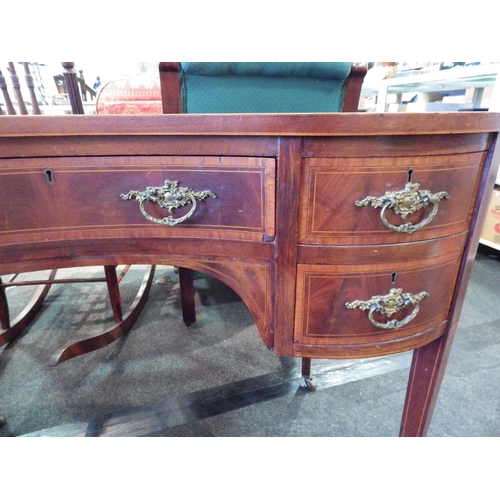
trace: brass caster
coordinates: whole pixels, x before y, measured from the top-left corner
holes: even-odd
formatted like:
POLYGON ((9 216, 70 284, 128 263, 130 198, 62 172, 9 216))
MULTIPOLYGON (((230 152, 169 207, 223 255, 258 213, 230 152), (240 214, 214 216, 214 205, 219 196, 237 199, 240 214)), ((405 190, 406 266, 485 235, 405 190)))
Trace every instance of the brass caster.
POLYGON ((317 389, 317 385, 313 380, 311 377, 304 377, 304 381, 306 385, 306 388, 310 391, 314 391, 317 389))

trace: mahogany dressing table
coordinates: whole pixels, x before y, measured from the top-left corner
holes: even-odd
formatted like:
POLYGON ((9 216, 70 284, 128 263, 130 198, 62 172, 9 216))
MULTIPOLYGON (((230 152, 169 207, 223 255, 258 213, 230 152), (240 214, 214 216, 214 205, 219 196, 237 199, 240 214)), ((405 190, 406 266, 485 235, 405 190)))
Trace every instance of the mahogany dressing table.
POLYGON ((349 358, 379 356, 414 350, 400 436, 420 436, 426 433, 457 325, 499 159, 494 151, 500 126, 499 113, 358 114, 335 113, 331 114, 245 115, 164 115, 28 117, 3 117, 0 124, 0 274, 77 266, 124 264, 166 264, 193 269, 215 276, 235 290, 249 307, 265 345, 279 355, 312 358, 349 358))

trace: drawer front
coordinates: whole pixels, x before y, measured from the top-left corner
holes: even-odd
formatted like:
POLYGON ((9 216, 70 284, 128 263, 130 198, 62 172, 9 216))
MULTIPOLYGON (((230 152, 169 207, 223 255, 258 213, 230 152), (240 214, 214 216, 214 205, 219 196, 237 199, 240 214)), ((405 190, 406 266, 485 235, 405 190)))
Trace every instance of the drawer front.
POLYGON ((415 348, 431 340, 437 329, 447 318, 462 253, 460 249, 431 259, 379 264, 351 265, 298 265, 294 341, 298 352, 307 353, 307 347, 322 348, 321 356, 371 356, 387 354, 415 348))
POLYGON ((465 153, 453 155, 418 156, 369 158, 304 158, 301 181, 299 236, 300 243, 321 245, 342 244, 386 244, 426 240, 458 233, 467 230, 480 178, 481 167, 486 159, 486 153, 465 153))
POLYGON ((0 218, 0 233, 4 242, 31 241, 68 238, 165 236, 237 238, 261 242, 264 236, 274 237, 275 175, 275 159, 218 157, 79 157, 71 158, 15 160, 3 160, 0 178, 1 212, 7 216, 0 218), (179 197, 175 187, 186 190, 179 197), (155 200, 171 203, 162 207, 155 200), (176 182, 177 186, 171 185, 168 181, 176 182))

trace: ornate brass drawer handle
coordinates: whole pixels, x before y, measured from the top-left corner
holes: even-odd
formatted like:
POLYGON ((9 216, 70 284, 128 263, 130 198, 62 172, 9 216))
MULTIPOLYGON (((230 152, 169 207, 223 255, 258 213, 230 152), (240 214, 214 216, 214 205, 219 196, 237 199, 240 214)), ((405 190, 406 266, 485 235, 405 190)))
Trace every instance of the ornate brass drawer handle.
POLYGON ((367 301, 356 300, 352 302, 348 302, 344 305, 349 309, 358 308, 362 310, 369 310, 368 316, 371 323, 378 328, 387 329, 396 329, 406 325, 415 318, 419 311, 419 303, 424 298, 429 297, 429 293, 424 291, 415 295, 410 293, 403 293, 402 288, 393 288, 386 296, 374 296, 367 301), (409 306, 414 306, 413 311, 407 317, 402 320, 391 320, 386 323, 380 323, 373 319, 373 315, 375 312, 383 314, 389 317, 409 306))
POLYGON ((403 190, 391 192, 386 192, 384 196, 378 197, 369 196, 361 200, 356 201, 355 205, 360 207, 370 205, 375 208, 382 208, 380 215, 382 222, 387 228, 397 232, 406 233, 410 234, 420 229, 432 221, 437 213, 439 200, 450 197, 449 193, 444 191, 433 194, 427 190, 419 190, 420 184, 408 182, 403 190), (396 214, 400 215, 403 220, 409 215, 427 206, 429 203, 432 204, 432 211, 427 218, 417 224, 405 223, 395 226, 386 220, 385 216, 385 212, 387 208, 393 209, 396 214))
POLYGON ((126 194, 120 194, 121 199, 126 200, 138 199, 141 212, 147 219, 155 223, 173 226, 183 222, 189 218, 194 212, 196 208, 196 202, 203 200, 209 196, 213 198, 218 197, 213 192, 208 190, 197 192, 188 187, 178 187, 179 181, 165 180, 163 187, 148 187, 143 192, 131 190, 126 194), (172 214, 175 210, 188 204, 193 205, 190 211, 185 215, 179 218, 175 218, 171 215, 160 219, 153 217, 146 212, 144 205, 145 201, 155 203, 166 209, 172 214))

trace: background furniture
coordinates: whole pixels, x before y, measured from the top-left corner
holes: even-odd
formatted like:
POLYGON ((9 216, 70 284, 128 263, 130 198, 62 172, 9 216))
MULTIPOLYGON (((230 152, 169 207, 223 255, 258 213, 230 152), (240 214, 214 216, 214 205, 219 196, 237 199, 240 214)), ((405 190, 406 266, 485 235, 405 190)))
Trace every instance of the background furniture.
POLYGON ((96 91, 88 85, 85 81, 82 70, 80 70, 78 77, 75 71, 73 62, 63 62, 62 65, 66 71, 61 75, 54 76, 54 80, 59 93, 68 97, 68 99, 71 105, 73 114, 84 114, 83 101, 87 101, 87 94, 89 94, 91 100, 96 97, 96 91))
POLYGON ((248 305, 264 343, 278 355, 326 358, 357 358, 414 350, 400 435, 414 436, 426 433, 461 310, 486 208, 481 195, 492 188, 499 159, 495 147, 500 126, 498 113, 407 114, 334 114, 244 115, 101 116, 28 118, 9 116, 9 126, 0 136, 0 168, 3 190, 14 191, 29 179, 44 210, 17 197, 0 196, 1 209, 6 216, 1 227, 0 273, 77 265, 129 263, 154 263, 183 266, 208 273, 234 289, 248 305), (179 201, 187 197, 191 202, 174 209, 168 202, 162 209, 161 200, 179 201), (52 215, 62 205, 69 213, 63 224, 52 215), (43 173, 49 163, 57 182, 46 184, 43 173))
MULTIPOLYGON (((0 87, 2 91, 7 110, 7 114, 12 115, 20 114, 23 115, 27 115, 28 111, 21 89, 21 83, 17 74, 16 65, 12 62, 8 62, 8 73, 9 71, 12 86, 16 99, 18 111, 16 111, 9 93, 8 86, 2 72, 0 70, 0 87)), ((34 89, 34 81, 30 71, 29 64, 24 61, 23 66, 25 74, 26 87, 29 93, 32 112, 32 114, 41 114, 34 89)), ((0 114, 5 114, 0 107, 0 114)))
POLYGON ((411 92, 422 93, 429 93, 456 90, 474 89, 472 108, 481 108, 484 89, 495 85, 500 68, 499 64, 492 64, 450 69, 406 76, 400 76, 383 80, 376 84, 368 83, 362 87, 361 97, 377 96, 376 112, 387 112, 387 94, 397 94, 400 103, 402 94, 411 92))
POLYGON ((126 76, 104 83, 100 89, 96 99, 96 114, 162 114, 162 105, 160 85, 160 80, 158 74, 153 74, 149 73, 131 76, 126 76))

